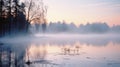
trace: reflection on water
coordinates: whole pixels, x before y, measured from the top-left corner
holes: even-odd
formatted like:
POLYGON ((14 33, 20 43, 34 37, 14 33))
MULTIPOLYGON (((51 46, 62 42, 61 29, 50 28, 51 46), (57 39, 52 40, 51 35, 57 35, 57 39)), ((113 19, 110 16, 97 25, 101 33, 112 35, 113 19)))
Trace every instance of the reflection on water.
POLYGON ((59 40, 46 40, 46 42, 40 40, 36 42, 22 43, 0 43, 0 67, 120 67, 120 44, 119 39, 101 39, 97 38, 99 39, 93 39, 95 40, 89 39, 77 39, 69 40, 71 39, 59 40))
POLYGON ((78 66, 87 67, 95 67, 93 66, 98 67, 114 67, 112 66, 116 67, 120 66, 120 52, 119 54, 120 49, 120 45, 118 44, 114 45, 113 43, 109 43, 108 45, 104 46, 95 46, 91 45, 81 44, 77 42, 72 45, 66 44, 66 45, 48 44, 43 44, 45 45, 39 44, 40 45, 32 44, 29 48, 30 54, 30 58, 32 62, 41 61, 41 62, 36 64, 32 64, 32 66, 39 67, 40 63, 42 63, 42 61, 40 60, 47 61, 45 66, 42 67, 49 67, 51 65, 55 67, 74 67, 75 64, 75 67, 80 67, 78 66), (52 64, 56 64, 57 65, 52 65, 52 64))
POLYGON ((23 56, 24 58, 24 52, 25 54, 23 46, 22 48, 21 48, 22 47, 16 48, 16 46, 11 46, 11 44, 8 44, 0 43, 0 67, 18 67, 22 66, 22 67, 25 65, 21 65, 24 63, 23 56), (20 48, 22 49, 18 49, 20 48))

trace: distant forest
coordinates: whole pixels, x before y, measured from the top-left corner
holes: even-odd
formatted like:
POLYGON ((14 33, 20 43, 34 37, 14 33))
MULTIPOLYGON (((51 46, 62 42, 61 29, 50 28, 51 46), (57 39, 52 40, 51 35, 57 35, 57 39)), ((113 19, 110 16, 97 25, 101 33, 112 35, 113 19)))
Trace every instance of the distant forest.
MULTIPOLYGON (((77 27, 74 23, 68 24, 65 22, 51 22, 47 25, 46 30, 45 32, 48 33, 72 33, 87 34, 97 34, 112 33, 120 33, 120 25, 113 25, 111 28, 107 23, 103 22, 98 22, 90 23, 84 24, 86 25, 81 24, 78 26, 77 27)), ((34 32, 37 33, 35 32, 42 33, 42 26, 40 25, 33 25, 32 28, 33 30, 34 28, 33 32, 34 32), (36 30, 36 26, 38 26, 37 28, 36 30)))

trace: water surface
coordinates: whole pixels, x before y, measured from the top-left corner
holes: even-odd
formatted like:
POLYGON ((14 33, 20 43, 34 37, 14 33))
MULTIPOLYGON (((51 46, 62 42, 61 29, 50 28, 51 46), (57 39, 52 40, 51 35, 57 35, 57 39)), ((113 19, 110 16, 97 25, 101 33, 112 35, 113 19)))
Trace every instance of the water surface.
MULTIPOLYGON (((116 36, 107 37, 103 36, 77 36, 79 35, 71 36, 67 36, 57 37, 53 35, 51 36, 41 36, 37 35, 34 37, 24 38, 26 40, 21 40, 22 38, 18 38, 18 41, 13 42, 11 41, 17 38, 14 38, 10 40, 9 37, 7 42, 2 42, 6 40, 5 39, 1 40, 1 47, 4 54, 2 54, 2 58, 8 58, 3 55, 8 55, 7 52, 11 51, 12 57, 15 57, 17 56, 18 63, 20 63, 20 65, 24 65, 26 67, 120 67, 120 37, 116 36), (30 61, 30 64, 27 64, 28 61, 30 61), (29 38, 33 38, 34 39, 29 39, 29 38), (19 60, 19 58, 21 59, 23 60, 19 60)), ((2 59, 3 65, 6 64, 8 64, 4 62, 9 60, 6 60, 2 59)), ((13 66, 15 65, 14 62, 17 62, 13 60, 11 66, 13 66)), ((12 58, 14 59, 16 58, 12 58)))

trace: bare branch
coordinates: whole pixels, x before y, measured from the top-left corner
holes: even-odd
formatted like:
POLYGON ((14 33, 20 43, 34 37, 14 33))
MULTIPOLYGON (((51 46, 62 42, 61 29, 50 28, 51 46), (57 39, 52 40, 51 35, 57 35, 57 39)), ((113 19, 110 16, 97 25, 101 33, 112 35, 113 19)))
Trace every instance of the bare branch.
POLYGON ((47 7, 44 5, 43 0, 39 0, 35 1, 34 0, 30 0, 24 4, 26 4, 26 18, 28 22, 41 23, 47 22, 45 21, 46 19, 46 17, 45 17, 47 13, 47 7))

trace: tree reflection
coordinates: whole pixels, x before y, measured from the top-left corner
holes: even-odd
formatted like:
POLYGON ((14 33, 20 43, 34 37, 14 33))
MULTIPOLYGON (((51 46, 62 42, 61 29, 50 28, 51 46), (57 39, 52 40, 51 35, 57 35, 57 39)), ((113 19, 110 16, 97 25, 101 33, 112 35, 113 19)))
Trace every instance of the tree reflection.
POLYGON ((20 66, 24 67, 24 63, 23 65, 24 61, 23 56, 21 56, 25 54, 21 54, 19 55, 16 50, 15 50, 10 46, 7 44, 0 43, 0 67, 22 67, 20 66))

